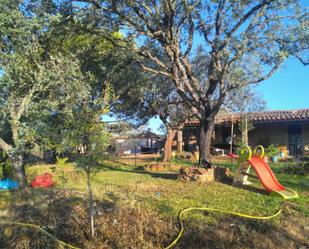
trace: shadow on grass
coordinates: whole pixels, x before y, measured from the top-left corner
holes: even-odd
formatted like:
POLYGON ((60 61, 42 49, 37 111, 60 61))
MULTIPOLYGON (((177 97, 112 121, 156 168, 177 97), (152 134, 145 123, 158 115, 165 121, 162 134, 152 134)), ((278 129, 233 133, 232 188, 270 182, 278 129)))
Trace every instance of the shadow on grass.
MULTIPOLYGON (((177 217, 162 217, 137 206, 130 207, 115 203, 118 196, 112 196, 113 202, 96 200, 96 210, 100 210, 101 214, 96 214, 96 229, 97 239, 89 242, 89 228, 87 204, 83 199, 69 194, 63 194, 47 190, 33 191, 31 196, 23 198, 18 195, 16 201, 23 205, 14 205, 10 206, 10 219, 39 225, 60 239, 82 248, 161 248, 170 244, 178 234, 177 217)), ((306 231, 302 228, 306 225, 306 220, 294 213, 291 217, 283 213, 280 225, 269 221, 259 221, 230 216, 217 216, 217 222, 209 224, 202 221, 190 218, 190 214, 184 218, 185 232, 174 248, 198 249, 217 248, 221 249, 230 248, 270 248, 274 249, 289 248, 307 248, 309 243, 305 241, 306 231)), ((0 248, 23 248, 27 249, 34 248, 42 248, 47 249, 58 248, 57 244, 42 234, 32 229, 24 229, 17 226, 0 226, 0 248)), ((172 212, 171 207, 160 203, 159 207, 161 212, 172 212)), ((210 213, 202 212, 206 215, 213 215, 210 213)))
POLYGON ((188 249, 203 248, 216 248, 220 249, 231 248, 271 248, 275 249, 288 248, 307 248, 308 244, 305 240, 300 239, 300 236, 295 236, 294 230, 289 227, 279 227, 271 222, 267 221, 255 221, 243 218, 229 216, 224 218, 220 218, 217 223, 209 225, 200 223, 198 225, 196 221, 185 221, 185 233, 175 248, 184 248, 188 249))
POLYGON ((280 182, 283 186, 297 190, 299 190, 305 192, 309 192, 309 183, 308 181, 304 179, 305 180, 297 180, 293 181, 293 179, 289 180, 285 179, 280 179, 280 182))
MULTIPOLYGON (((251 185, 240 185, 242 186, 237 186, 239 187, 246 190, 257 193, 264 195, 269 195, 269 192, 268 192, 264 189, 257 187, 259 186, 251 185)), ((234 186, 236 186, 235 184, 234 186)))
POLYGON ((128 173, 133 173, 138 174, 149 175, 154 178, 158 178, 170 180, 175 180, 177 179, 179 174, 177 173, 168 173, 152 172, 144 171, 142 167, 138 167, 134 169, 126 169, 118 167, 114 167, 106 164, 100 164, 100 165, 103 169, 107 169, 107 170, 123 172, 128 173))
POLYGON ((258 193, 264 195, 269 195, 269 194, 265 189, 259 188, 259 186, 257 184, 253 183, 249 185, 237 184, 233 183, 233 179, 229 178, 229 179, 221 183, 223 183, 229 185, 233 187, 247 190, 253 192, 258 193))
MULTIPOLYGON (((88 208, 88 204, 87 199, 76 196, 69 192, 35 189, 30 193, 22 196, 17 193, 12 193, 12 202, 6 207, 9 212, 9 217, 5 217, 11 221, 38 225, 56 238, 69 244, 83 248, 85 242, 90 241, 91 237, 89 229, 88 208)), ((0 248, 5 248, 9 249, 18 248, 42 248, 46 249, 59 248, 59 243, 55 241, 37 229, 11 224, 0 225, 0 248)), ((95 200, 95 207, 100 213, 109 212, 116 209, 114 202, 102 200, 95 200)))

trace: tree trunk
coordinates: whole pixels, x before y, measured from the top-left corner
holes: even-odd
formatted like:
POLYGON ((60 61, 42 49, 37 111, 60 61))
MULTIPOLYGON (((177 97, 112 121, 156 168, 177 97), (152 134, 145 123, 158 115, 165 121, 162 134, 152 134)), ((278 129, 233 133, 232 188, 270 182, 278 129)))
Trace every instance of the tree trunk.
POLYGON ((248 122, 247 117, 246 115, 243 121, 244 125, 242 126, 244 126, 242 132, 242 139, 243 145, 248 146, 248 122))
POLYGON ((94 214, 93 199, 93 195, 92 191, 91 186, 90 171, 87 171, 87 185, 89 197, 89 208, 90 224, 90 229, 92 238, 96 237, 95 236, 94 229, 94 214))
POLYGON ((204 160, 208 161, 209 163, 210 153, 211 143, 212 135, 214 128, 214 121, 212 120, 201 120, 200 123, 200 130, 198 142, 199 142, 199 165, 201 165, 204 160))
POLYGON ((183 133, 182 129, 178 129, 177 134, 177 153, 179 153, 183 152, 183 133))
POLYGON ((16 179, 18 183, 19 188, 22 190, 27 190, 28 188, 27 178, 26 177, 24 165, 24 156, 21 154, 17 155, 11 156, 9 158, 11 162, 14 169, 16 179))
POLYGON ((165 142, 164 149, 163 162, 169 162, 171 160, 172 154, 172 147, 174 136, 175 138, 176 131, 172 129, 168 129, 166 140, 165 142))

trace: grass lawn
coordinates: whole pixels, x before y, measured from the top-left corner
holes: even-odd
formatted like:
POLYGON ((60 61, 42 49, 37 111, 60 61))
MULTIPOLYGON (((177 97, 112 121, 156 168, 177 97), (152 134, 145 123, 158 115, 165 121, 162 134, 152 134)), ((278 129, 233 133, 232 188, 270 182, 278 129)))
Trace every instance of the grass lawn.
MULTIPOLYGON (((77 226, 76 223, 83 227, 84 235, 78 234, 72 236, 72 231, 64 235, 56 229, 64 229, 62 223, 49 230, 67 241, 76 243, 84 248, 160 248, 169 244, 177 233, 177 215, 183 208, 205 206, 253 215, 262 216, 273 214, 281 207, 282 198, 268 195, 262 188, 260 183, 255 179, 253 186, 242 188, 236 187, 230 184, 216 182, 205 184, 201 184, 194 182, 185 182, 177 180, 177 171, 172 171, 152 173, 144 171, 143 167, 148 161, 138 160, 136 167, 133 160, 129 160, 125 165, 120 162, 103 161, 100 170, 93 175, 92 184, 97 210, 96 217, 97 239, 92 241, 88 238, 87 213, 86 176, 76 171, 73 164, 68 164, 63 168, 67 181, 64 186, 61 177, 62 171, 53 165, 43 165, 29 166, 26 171, 30 180, 36 175, 46 172, 53 173, 56 184, 53 190, 34 190, 26 201, 15 193, 0 192, 0 205, 2 212, 6 212, 15 218, 35 222, 48 227, 47 220, 43 221, 34 217, 35 215, 31 213, 34 218, 26 218, 21 215, 21 207, 32 201, 32 205, 37 206, 35 212, 46 215, 54 213, 55 218, 49 217, 48 222, 58 224, 57 216, 65 216, 66 210, 59 212, 51 209, 51 204, 72 209, 69 216, 73 216, 72 226, 77 226), (59 198, 65 203, 59 204, 59 198), (51 202, 46 204, 46 198, 51 202), (75 213, 79 218, 73 218, 75 213)), ((283 211, 280 217, 267 221, 255 221, 218 214, 209 214, 205 212, 192 212, 186 216, 186 232, 175 248, 226 248, 227 244, 231 248, 306 248, 309 216, 309 175, 283 174, 281 169, 288 165, 281 163, 272 165, 278 179, 284 186, 289 187, 297 191, 301 195, 299 199, 286 202, 282 207, 283 211)), ((178 160, 172 162, 187 167, 193 163, 178 160)), ((234 164, 229 162, 219 162, 234 171, 234 164)), ((39 241, 34 245, 39 245, 43 241, 39 241)))

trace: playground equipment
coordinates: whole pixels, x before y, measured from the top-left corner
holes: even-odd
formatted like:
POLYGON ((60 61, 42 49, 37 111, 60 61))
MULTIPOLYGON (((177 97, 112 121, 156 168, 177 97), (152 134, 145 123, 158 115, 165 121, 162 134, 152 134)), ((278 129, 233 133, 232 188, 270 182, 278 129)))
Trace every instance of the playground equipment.
POLYGON ((280 195, 285 199, 298 198, 298 194, 293 190, 285 187, 279 183, 271 169, 267 163, 263 159, 264 154, 264 150, 263 146, 259 145, 259 146, 255 147, 252 154, 251 149, 247 146, 243 148, 240 152, 238 157, 237 168, 234 179, 234 183, 238 184, 242 184, 246 185, 251 183, 248 180, 248 176, 254 177, 256 176, 249 174, 251 166, 256 173, 257 177, 261 182, 265 189, 269 192, 276 193, 280 195))

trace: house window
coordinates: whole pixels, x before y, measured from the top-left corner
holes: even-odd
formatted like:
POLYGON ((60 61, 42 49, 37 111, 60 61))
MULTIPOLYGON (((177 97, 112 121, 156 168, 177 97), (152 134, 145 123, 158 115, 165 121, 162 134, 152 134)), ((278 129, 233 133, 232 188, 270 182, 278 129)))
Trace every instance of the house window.
POLYGON ((303 151, 302 134, 302 130, 301 126, 291 126, 288 128, 289 140, 289 154, 293 156, 298 156, 303 155, 303 151))

